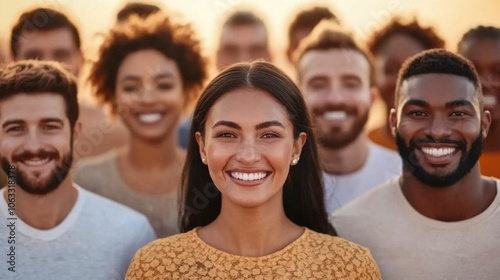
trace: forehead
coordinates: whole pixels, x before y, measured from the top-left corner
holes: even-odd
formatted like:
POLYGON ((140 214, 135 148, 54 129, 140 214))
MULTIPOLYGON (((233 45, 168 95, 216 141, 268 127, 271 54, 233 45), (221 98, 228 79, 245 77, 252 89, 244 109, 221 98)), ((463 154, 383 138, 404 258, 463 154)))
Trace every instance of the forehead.
POLYGON ((460 49, 460 53, 475 63, 481 63, 496 62, 500 61, 500 39, 487 38, 489 39, 469 39, 463 43, 460 49))
POLYGON ((135 76, 139 77, 146 76, 150 76, 152 77, 158 74, 168 74, 172 75, 176 77, 180 75, 178 70, 177 63, 156 50, 146 49, 147 50, 142 50, 131 53, 126 56, 121 63, 117 74, 117 78, 127 75, 135 76))
POLYGON ((3 122, 10 119, 14 119, 27 121, 36 121, 45 118, 58 118, 63 120, 67 120, 66 111, 66 105, 62 96, 54 93, 43 93, 39 94, 19 94, 8 98, 0 102, 0 120, 3 122))
POLYGON ((54 30, 44 31, 38 31, 27 34, 26 32, 21 33, 19 43, 19 48, 20 52, 34 49, 43 50, 63 49, 65 48, 72 49, 77 47, 75 43, 71 32, 69 28, 59 28, 54 30))
POLYGON ((375 55, 376 59, 397 60, 403 62, 407 58, 425 49, 424 47, 419 41, 412 37, 402 33, 397 33, 390 36, 379 48, 375 55))
POLYGON ((291 126, 286 108, 270 94, 267 92, 259 89, 249 88, 240 88, 227 93, 220 97, 213 105, 208 115, 207 122, 207 126, 211 122, 216 122, 221 120, 232 121, 241 124, 248 124, 252 126, 266 121, 277 120, 283 124, 287 123, 291 126))
POLYGON ((478 104, 477 94, 473 84, 467 78, 449 74, 435 74, 433 73, 414 76, 403 82, 400 91, 399 105, 403 105, 409 100, 421 100, 429 103, 431 107, 434 106, 438 107, 443 106, 447 103, 458 100, 467 100, 474 104, 478 104))
POLYGON ((241 25, 231 25, 225 26, 222 30, 220 42, 221 46, 229 44, 241 45, 254 44, 267 44, 267 34, 266 29, 263 25, 259 24, 245 24, 241 25))
POLYGON ((308 79, 317 76, 329 76, 333 77, 338 75, 351 74, 360 76, 360 78, 368 80, 369 76, 370 68, 368 60, 360 53, 358 51, 343 49, 331 49, 329 50, 312 50, 304 54, 299 63, 299 72, 303 79, 308 79))

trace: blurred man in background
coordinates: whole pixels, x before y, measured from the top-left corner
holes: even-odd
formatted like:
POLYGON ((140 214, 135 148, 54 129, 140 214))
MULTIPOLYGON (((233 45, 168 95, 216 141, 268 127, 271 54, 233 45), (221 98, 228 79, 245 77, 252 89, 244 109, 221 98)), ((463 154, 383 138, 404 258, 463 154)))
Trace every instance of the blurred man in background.
POLYGON ((303 9, 295 15, 288 28, 288 46, 286 52, 289 62, 293 64, 293 55, 299 44, 303 38, 307 37, 314 28, 318 23, 325 19, 333 21, 340 24, 338 19, 329 8, 325 7, 315 6, 307 9, 303 9))
POLYGON ((262 18, 258 16, 256 12, 248 10, 235 10, 226 17, 221 29, 220 38, 216 54, 216 66, 219 71, 232 64, 240 62, 262 59, 269 62, 273 61, 269 45, 269 36, 268 29, 262 18))
POLYGON ((359 46, 348 32, 341 30, 339 26, 331 22, 325 21, 320 23, 302 43, 297 51, 297 66, 299 85, 311 115, 312 122, 315 127, 319 147, 319 158, 323 168, 326 208, 330 214, 389 178, 401 174, 401 161, 397 153, 372 143, 368 138, 365 129, 370 109, 373 103, 376 93, 376 88, 373 81, 373 68, 369 55, 359 46))
MULTIPOLYGON (((12 27, 10 45, 12 57, 14 61, 30 59, 58 61, 63 64, 77 78, 84 62, 84 56, 81 50, 80 36, 77 27, 67 16, 57 11, 46 8, 38 8, 24 12, 12 27)), ((114 148, 124 145, 128 138, 126 130, 118 120, 110 120, 104 109, 87 103, 80 103, 80 119, 83 125, 82 137, 75 145, 75 158, 97 155, 114 148)))
POLYGON ((480 158, 481 170, 483 175, 500 178, 500 28, 491 26, 480 26, 471 29, 464 34, 458 45, 458 52, 470 60, 474 65, 479 75, 484 97, 484 109, 490 111, 492 120, 488 137, 484 139, 483 146, 483 152, 480 158))
POLYGON ((393 150, 397 150, 394 138, 391 133, 388 121, 389 110, 394 107, 394 95, 398 72, 406 59, 424 50, 434 48, 444 48, 444 42, 435 32, 431 27, 422 27, 415 19, 405 24, 402 19, 397 18, 393 18, 387 25, 373 35, 368 44, 370 51, 374 57, 375 75, 375 81, 379 91, 380 96, 385 105, 386 109, 384 118, 385 122, 383 126, 372 130, 369 134, 370 139, 374 142, 385 147, 393 150))

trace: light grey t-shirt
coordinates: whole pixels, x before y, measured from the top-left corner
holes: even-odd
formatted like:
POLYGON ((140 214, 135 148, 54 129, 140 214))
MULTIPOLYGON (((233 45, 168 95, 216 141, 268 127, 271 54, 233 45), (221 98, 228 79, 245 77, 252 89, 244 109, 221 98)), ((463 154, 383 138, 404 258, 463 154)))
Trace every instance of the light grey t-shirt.
POLYGON ((431 219, 416 211, 404 196, 399 183, 400 177, 394 177, 331 215, 330 219, 339 236, 347 239, 369 248, 380 269, 383 280, 393 280, 406 279, 413 280, 428 279, 481 280, 500 279, 500 179, 490 178, 496 182, 497 193, 492 203, 481 213, 476 216, 463 221, 447 222, 431 219))
MULTIPOLYGON (((74 173, 73 178, 75 182, 84 188, 107 198, 125 205, 141 213, 146 216, 153 227, 158 237, 160 238, 179 233, 178 220, 178 193, 159 195, 144 194, 133 189, 125 183, 120 174, 117 164, 118 150, 113 150, 104 154, 94 157, 84 159, 79 162, 74 173)), ((170 182, 165 182, 165 184, 170 184, 170 182)))
POLYGON ((129 264, 138 249, 155 239, 154 231, 144 216, 124 206, 89 192, 75 185, 78 192, 77 201, 68 215, 60 224, 50 230, 40 230, 32 227, 14 215, 10 215, 9 207, 3 196, 5 188, 1 191, 0 204, 0 218, 2 222, 0 228, 0 279, 17 279, 21 280, 38 279, 76 280, 83 279, 102 280, 115 279, 124 279, 129 264))
POLYGON ((340 175, 334 175, 323 172, 323 176, 325 192, 325 205, 328 215, 337 210, 388 179, 401 174, 402 170, 402 161, 398 153, 375 144, 370 143, 368 156, 364 165, 358 170, 350 174, 340 175))

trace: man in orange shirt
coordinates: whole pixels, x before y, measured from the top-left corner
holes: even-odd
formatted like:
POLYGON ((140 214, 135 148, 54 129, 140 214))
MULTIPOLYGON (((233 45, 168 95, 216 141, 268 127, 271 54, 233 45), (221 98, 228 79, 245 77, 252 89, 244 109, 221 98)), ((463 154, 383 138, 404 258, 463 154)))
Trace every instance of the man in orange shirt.
POLYGON ((500 178, 500 76, 500 28, 489 26, 479 26, 470 30, 464 34, 458 45, 458 52, 470 60, 474 65, 479 75, 484 96, 484 105, 485 109, 490 111, 492 120, 488 137, 484 139, 483 146, 483 152, 480 158, 481 171, 483 175, 500 178))

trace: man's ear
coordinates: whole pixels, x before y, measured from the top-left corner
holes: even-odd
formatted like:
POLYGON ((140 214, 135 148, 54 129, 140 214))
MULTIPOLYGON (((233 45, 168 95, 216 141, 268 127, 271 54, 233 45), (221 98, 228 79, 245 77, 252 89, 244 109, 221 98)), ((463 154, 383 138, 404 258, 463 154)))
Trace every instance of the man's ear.
POLYGON ((77 122, 76 122, 72 132, 73 136, 73 140, 74 142, 78 140, 82 133, 82 125, 81 121, 77 120, 77 122))
POLYGON ((491 123, 491 115, 489 111, 488 110, 484 110, 482 115, 481 122, 482 133, 483 139, 487 137, 491 123))
POLYGON ((397 112, 395 108, 392 108, 390 111, 388 118, 389 118, 389 123, 392 135, 395 137, 396 137, 397 125, 397 112))

